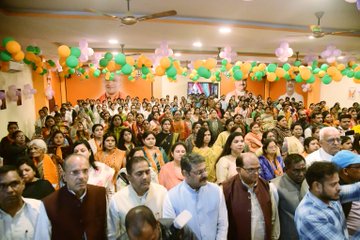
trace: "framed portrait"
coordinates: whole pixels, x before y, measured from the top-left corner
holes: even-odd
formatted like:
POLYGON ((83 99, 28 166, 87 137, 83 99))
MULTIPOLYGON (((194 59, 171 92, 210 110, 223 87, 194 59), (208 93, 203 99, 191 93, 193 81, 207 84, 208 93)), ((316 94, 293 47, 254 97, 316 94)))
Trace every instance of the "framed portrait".
POLYGON ((17 101, 17 106, 21 106, 22 104, 22 95, 21 90, 19 87, 17 90, 17 98, 18 96, 17 101))
MULTIPOLYGON (((6 101, 6 97, 4 97, 1 101, 0 110, 5 110, 7 108, 6 101)), ((2 96, 6 96, 5 91, 6 90, 0 90, 2 96)))

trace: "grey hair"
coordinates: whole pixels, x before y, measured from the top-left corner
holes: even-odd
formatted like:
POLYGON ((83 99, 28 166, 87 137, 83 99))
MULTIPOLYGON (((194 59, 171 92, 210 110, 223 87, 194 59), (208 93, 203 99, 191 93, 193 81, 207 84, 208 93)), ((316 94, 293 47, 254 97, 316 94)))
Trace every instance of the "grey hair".
POLYGON ((337 129, 334 127, 324 127, 320 129, 319 135, 319 139, 320 141, 324 140, 324 137, 326 133, 337 131, 338 133, 338 129, 337 129))
POLYGON ((44 150, 44 153, 47 153, 47 146, 44 140, 40 139, 34 139, 30 141, 28 145, 29 147, 33 145, 34 145, 44 150))

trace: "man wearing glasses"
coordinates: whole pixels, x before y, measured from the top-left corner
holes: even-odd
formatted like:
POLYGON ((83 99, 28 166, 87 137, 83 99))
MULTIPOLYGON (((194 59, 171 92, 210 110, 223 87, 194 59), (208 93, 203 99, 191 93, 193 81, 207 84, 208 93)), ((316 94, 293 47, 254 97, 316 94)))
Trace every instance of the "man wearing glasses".
POLYGON ((305 195, 308 189, 308 186, 305 180, 306 166, 304 157, 299 154, 290 154, 284 159, 285 167, 285 171, 284 175, 278 177, 272 180, 271 181, 270 185, 274 187, 274 197, 276 201, 276 204, 278 207, 280 223, 280 240, 295 240, 299 238, 297 232, 294 220, 295 211, 301 200, 305 195))
POLYGON ((326 161, 330 162, 335 154, 339 151, 340 151, 341 140, 340 139, 340 133, 337 128, 331 127, 325 127, 320 130, 320 131, 319 135, 321 148, 308 155, 305 159, 306 159, 306 165, 309 166, 314 162, 317 161, 326 161))
POLYGON ((13 239, 32 239, 34 233, 35 225, 39 212, 41 201, 28 198, 23 198, 22 195, 25 185, 19 174, 17 168, 14 166, 6 165, 0 168, 0 239, 8 240, 13 239))
POLYGON ((206 171, 206 166, 205 159, 201 156, 192 152, 182 157, 181 162, 181 169, 185 180, 170 190, 165 198, 163 208, 163 218, 176 218, 182 211, 187 210, 192 214, 192 218, 187 224, 199 240, 205 240, 226 239, 227 237, 228 226, 227 211, 223 193, 219 186, 216 185, 207 181, 208 175, 206 171))
POLYGON ((106 219, 107 215, 106 204, 106 191, 104 187, 100 187, 87 184, 89 176, 89 169, 90 165, 88 159, 82 155, 72 154, 65 159, 64 166, 64 171, 63 178, 66 183, 66 185, 43 199, 43 203, 40 208, 40 213, 37 221, 34 238, 39 240, 48 239, 78 239, 97 240, 106 239, 106 219))
MULTIPOLYGON (((360 156, 350 151, 342 150, 335 155, 332 160, 337 166, 339 170, 339 174, 340 182, 339 180, 340 185, 352 184, 360 181, 360 156)), ((351 202, 343 203, 342 206, 343 211, 346 218, 347 227, 350 235, 354 235, 356 231, 360 231, 360 201, 353 201, 351 202)))
POLYGON ((277 208, 272 194, 268 182, 259 177, 260 167, 259 161, 255 154, 251 153, 243 153, 242 155, 236 158, 236 166, 239 173, 223 184, 223 189, 228 210, 228 218, 229 222, 228 239, 264 239, 268 240, 273 239, 277 239, 279 234, 279 228, 277 208))

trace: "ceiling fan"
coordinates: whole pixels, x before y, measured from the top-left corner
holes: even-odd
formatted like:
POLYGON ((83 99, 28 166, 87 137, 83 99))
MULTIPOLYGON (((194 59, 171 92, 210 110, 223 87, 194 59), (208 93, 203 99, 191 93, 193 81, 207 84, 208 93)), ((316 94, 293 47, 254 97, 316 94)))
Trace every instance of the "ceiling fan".
POLYGON ((324 14, 324 11, 318 11, 320 12, 316 12, 315 15, 316 16, 318 21, 317 24, 318 25, 311 25, 309 26, 312 33, 312 36, 315 38, 321 38, 327 35, 337 35, 345 33, 351 33, 356 31, 351 30, 347 31, 343 31, 325 32, 323 31, 320 24, 322 18, 324 14))
POLYGON ((127 2, 127 12, 124 17, 119 17, 111 14, 100 12, 93 9, 85 9, 88 11, 101 14, 102 15, 112 18, 112 19, 121 21, 122 24, 127 25, 133 25, 138 22, 143 21, 159 18, 176 15, 178 13, 174 10, 173 10, 162 12, 152 14, 139 17, 135 17, 130 11, 130 0, 126 0, 127 2))
POLYGON ((134 56, 141 55, 141 53, 137 52, 139 53, 133 53, 125 54, 124 50, 125 44, 120 44, 121 49, 121 53, 122 53, 127 56, 134 56))

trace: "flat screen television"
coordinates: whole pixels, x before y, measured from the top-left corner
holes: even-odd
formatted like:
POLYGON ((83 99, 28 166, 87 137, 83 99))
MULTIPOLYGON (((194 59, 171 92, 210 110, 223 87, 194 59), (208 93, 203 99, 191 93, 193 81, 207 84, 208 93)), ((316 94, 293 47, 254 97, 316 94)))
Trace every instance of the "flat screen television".
POLYGON ((214 95, 218 97, 219 91, 219 85, 218 83, 202 82, 188 82, 188 85, 187 94, 200 94, 204 93, 207 97, 211 95, 214 95))

